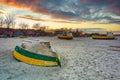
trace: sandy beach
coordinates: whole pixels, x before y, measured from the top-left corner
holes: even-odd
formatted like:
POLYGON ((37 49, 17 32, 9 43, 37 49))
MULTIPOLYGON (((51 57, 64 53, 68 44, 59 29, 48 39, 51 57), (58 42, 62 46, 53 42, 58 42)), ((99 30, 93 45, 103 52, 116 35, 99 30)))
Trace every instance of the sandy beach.
POLYGON ((120 80, 120 38, 117 40, 93 40, 92 38, 88 37, 83 37, 75 38, 72 40, 63 40, 59 39, 56 37, 35 37, 21 38, 15 37, 17 38, 0 38, 0 80, 120 80), (23 41, 24 43, 26 41, 48 41, 52 43, 52 45, 57 52, 61 55, 61 61, 62 67, 43 67, 30 65, 22 62, 18 62, 18 61, 14 59, 13 55, 13 51, 16 45, 20 45, 23 41))

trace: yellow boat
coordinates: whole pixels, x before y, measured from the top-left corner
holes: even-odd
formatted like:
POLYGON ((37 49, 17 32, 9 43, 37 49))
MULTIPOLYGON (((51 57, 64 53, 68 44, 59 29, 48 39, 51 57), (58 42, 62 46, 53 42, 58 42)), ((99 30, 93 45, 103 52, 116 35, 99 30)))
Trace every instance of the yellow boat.
POLYGON ((65 39, 69 40, 73 39, 73 37, 72 33, 64 32, 63 34, 58 36, 59 39, 65 39))
POLYGON ((21 36, 23 35, 19 36, 19 38, 27 38, 27 36, 21 36))
POLYGON ((98 39, 107 40, 111 40, 115 39, 115 37, 112 32, 107 32, 107 35, 105 36, 92 36, 93 39, 98 39))
POLYGON ((115 36, 92 36, 93 39, 98 39, 107 40, 111 40, 115 39, 115 36))
POLYGON ((73 39, 73 36, 58 36, 59 39, 67 39, 68 40, 73 39))
POLYGON ((50 45, 48 45, 48 42, 43 42, 41 43, 43 44, 38 44, 34 46, 30 47, 29 48, 24 45, 23 44, 21 48, 21 46, 16 46, 13 54, 16 59, 20 61, 24 62, 28 64, 40 66, 60 66, 61 67, 60 59, 60 55, 58 55, 55 51, 54 53, 50 45), (47 45, 45 44, 47 43, 47 45))

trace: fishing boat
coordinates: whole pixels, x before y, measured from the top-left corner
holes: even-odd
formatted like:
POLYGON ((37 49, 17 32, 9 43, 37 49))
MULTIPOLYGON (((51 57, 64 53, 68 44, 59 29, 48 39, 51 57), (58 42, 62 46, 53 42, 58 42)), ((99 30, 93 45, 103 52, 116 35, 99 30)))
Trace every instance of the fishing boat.
POLYGON ((59 40, 60 39, 65 39, 69 40, 73 39, 73 37, 72 33, 64 33, 60 35, 58 35, 59 40))
POLYGON ((25 36, 21 35, 21 36, 18 37, 20 38, 27 38, 27 36, 25 36))
POLYGON ((107 32, 107 35, 105 36, 94 36, 96 35, 92 36, 93 39, 97 39, 106 40, 114 40, 115 39, 115 35, 114 37, 112 32, 107 32))
POLYGON ((111 40, 115 39, 115 36, 92 36, 93 39, 100 39, 107 40, 111 40))
POLYGON ((15 47, 13 55, 14 55, 15 59, 16 59, 25 63, 33 65, 42 66, 60 66, 61 68, 60 55, 56 53, 58 52, 53 51, 53 49, 50 44, 49 42, 41 42, 39 43, 38 43, 31 47, 30 46, 26 46, 25 44, 20 45, 22 46, 17 46, 15 47))
POLYGON ((59 39, 67 39, 68 40, 73 39, 73 36, 58 36, 59 39))

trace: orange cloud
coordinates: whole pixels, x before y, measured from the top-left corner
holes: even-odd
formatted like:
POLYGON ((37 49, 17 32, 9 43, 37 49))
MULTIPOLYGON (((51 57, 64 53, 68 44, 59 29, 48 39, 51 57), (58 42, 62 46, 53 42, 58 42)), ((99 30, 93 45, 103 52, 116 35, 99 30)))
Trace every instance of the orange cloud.
POLYGON ((6 1, 4 0, 0 0, 1 3, 8 6, 12 6, 18 8, 26 8, 28 7, 24 4, 20 4, 17 2, 15 1, 17 0, 10 0, 6 1))
POLYGON ((15 17, 20 18, 27 19, 37 21, 46 21, 46 20, 33 18, 31 17, 21 16, 17 16, 15 17))
POLYGON ((49 9, 42 5, 46 3, 43 1, 43 2, 39 0, 0 0, 1 3, 8 6, 11 6, 22 9, 27 9, 31 11, 37 12, 41 14, 47 15, 53 18, 66 19, 72 16, 73 17, 77 17, 75 16, 73 16, 74 15, 69 13, 57 12, 58 13, 50 11, 49 9))
POLYGON ((26 0, 27 1, 22 1, 22 0, 18 2, 17 0, 0 0, 0 4, 1 3, 8 6, 12 6, 17 8, 28 9, 32 11, 39 12, 44 14, 48 14, 48 13, 44 8, 43 10, 43 7, 39 8, 41 7, 37 8, 32 5, 34 5, 38 3, 42 3, 40 1, 36 0, 32 0, 29 2, 26 0))
POLYGON ((65 23, 70 23, 77 24, 81 24, 77 22, 73 22, 61 20, 47 20, 34 18, 26 16, 15 16, 18 18, 28 19, 31 20, 38 21, 51 22, 52 22, 65 23))
POLYGON ((5 14, 5 12, 1 11, 0 10, 0 14, 5 14))

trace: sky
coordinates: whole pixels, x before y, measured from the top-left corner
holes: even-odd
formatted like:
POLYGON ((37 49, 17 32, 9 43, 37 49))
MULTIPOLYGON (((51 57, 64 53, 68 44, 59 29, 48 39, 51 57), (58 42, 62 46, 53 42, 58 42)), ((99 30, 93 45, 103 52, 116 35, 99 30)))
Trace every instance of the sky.
POLYGON ((29 25, 33 25, 35 23, 39 23, 44 26, 48 26, 51 28, 75 28, 92 29, 90 28, 101 30, 116 31, 120 31, 120 4, 119 6, 120 0, 0 0, 0 15, 7 14, 12 14, 16 16, 16 22, 18 23, 25 22, 29 24, 29 25))

